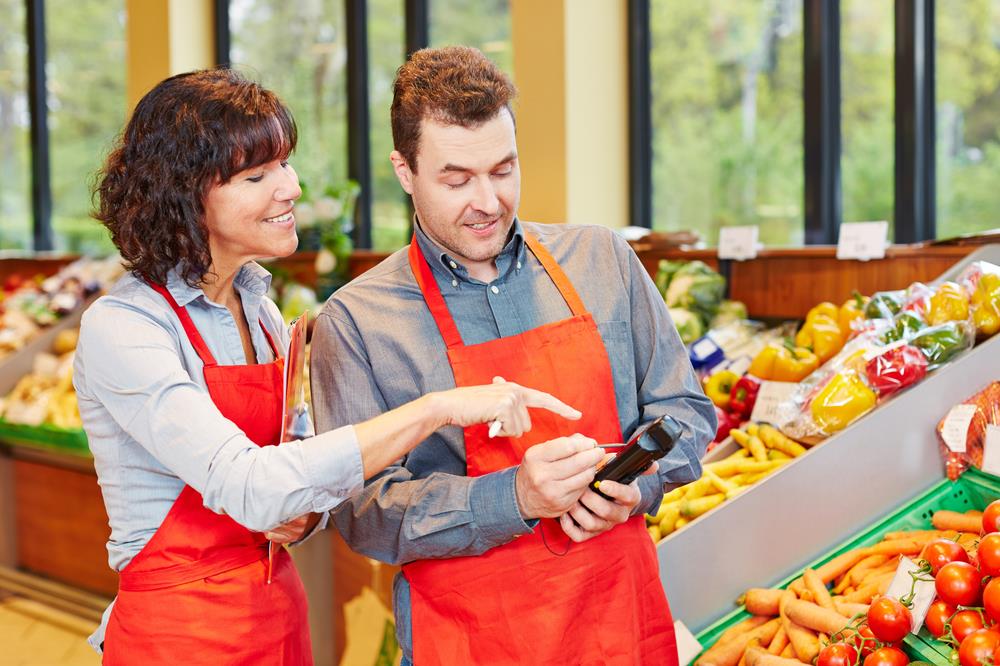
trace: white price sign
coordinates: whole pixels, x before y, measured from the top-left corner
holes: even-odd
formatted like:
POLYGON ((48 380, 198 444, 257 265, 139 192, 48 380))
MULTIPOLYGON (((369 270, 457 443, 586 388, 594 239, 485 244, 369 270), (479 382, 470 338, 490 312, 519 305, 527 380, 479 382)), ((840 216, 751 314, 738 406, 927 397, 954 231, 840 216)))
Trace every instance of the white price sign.
POLYGON ((759 389, 750 420, 754 422, 769 422, 777 425, 781 423, 780 410, 781 405, 789 399, 798 387, 798 383, 792 382, 762 381, 759 389))
POLYGON ((721 227, 719 236, 718 259, 744 260, 754 259, 757 255, 759 228, 755 225, 749 226, 737 226, 721 227))
POLYGON ((991 424, 987 424, 984 445, 982 470, 996 476, 1000 476, 1000 426, 991 424))
POLYGON ((702 650, 702 646, 682 621, 676 620, 674 625, 679 666, 686 666, 694 660, 702 650))
POLYGON ((888 222, 884 221, 877 221, 873 222, 841 223, 836 255, 837 259, 854 259, 864 261, 884 258, 887 244, 888 222))
POLYGON ((966 444, 969 427, 977 409, 976 405, 965 403, 953 406, 945 418, 941 435, 945 443, 950 450, 957 453, 966 453, 966 444))

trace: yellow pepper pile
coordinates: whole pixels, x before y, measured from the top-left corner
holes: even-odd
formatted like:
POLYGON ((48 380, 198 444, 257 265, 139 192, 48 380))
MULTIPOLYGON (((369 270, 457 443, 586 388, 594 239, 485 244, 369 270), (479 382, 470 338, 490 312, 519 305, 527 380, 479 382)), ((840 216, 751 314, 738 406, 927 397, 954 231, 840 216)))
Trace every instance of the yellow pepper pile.
POLYGON ((805 378, 819 366, 819 360, 813 352, 804 347, 793 347, 771 343, 753 358, 748 373, 760 379, 777 381, 798 382, 805 378))
POLYGON ((969 316, 969 299, 960 285, 954 282, 943 282, 930 299, 930 306, 927 319, 928 323, 933 326, 945 323, 949 321, 959 321, 966 320, 969 316))

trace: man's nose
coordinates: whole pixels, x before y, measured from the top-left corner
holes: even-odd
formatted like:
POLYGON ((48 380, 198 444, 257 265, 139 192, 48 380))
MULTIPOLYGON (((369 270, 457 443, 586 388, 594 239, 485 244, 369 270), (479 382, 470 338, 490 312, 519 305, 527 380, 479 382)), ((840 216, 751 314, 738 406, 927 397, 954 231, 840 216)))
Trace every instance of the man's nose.
POLYGON ((488 215, 493 215, 497 213, 499 209, 499 200, 496 194, 495 187, 488 176, 477 179, 474 198, 471 204, 474 209, 488 215))

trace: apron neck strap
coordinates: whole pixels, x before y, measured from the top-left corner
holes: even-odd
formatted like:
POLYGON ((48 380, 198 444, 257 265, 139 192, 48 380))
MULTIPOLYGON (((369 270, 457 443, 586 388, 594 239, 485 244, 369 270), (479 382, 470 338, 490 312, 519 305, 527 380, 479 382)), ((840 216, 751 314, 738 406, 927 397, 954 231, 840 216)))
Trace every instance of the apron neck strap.
MULTIPOLYGON (((177 315, 192 345, 205 365, 217 365, 217 362, 197 329, 186 308, 179 305, 164 285, 150 282, 150 287, 164 298, 177 315)), ((264 325, 262 320, 258 321, 275 357, 281 357, 270 333, 264 325)))
MULTIPOLYGON (((446 304, 428 263, 424 256, 414 235, 411 240, 408 252, 410 265, 417 283, 447 347, 451 348, 463 346, 462 338, 446 304)), ((524 237, 529 248, 542 265, 566 302, 574 317, 588 313, 580 297, 563 270, 541 243, 531 234, 525 232, 524 237)))

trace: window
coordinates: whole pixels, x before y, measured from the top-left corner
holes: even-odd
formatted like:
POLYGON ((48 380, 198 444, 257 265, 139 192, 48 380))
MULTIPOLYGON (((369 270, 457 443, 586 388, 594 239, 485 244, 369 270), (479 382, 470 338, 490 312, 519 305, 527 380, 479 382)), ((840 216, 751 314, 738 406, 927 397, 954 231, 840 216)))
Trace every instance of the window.
POLYGON ((276 0, 230 0, 231 60, 233 66, 278 93, 292 111, 299 131, 298 147, 291 159, 305 191, 320 192, 329 186, 342 183, 348 175, 347 155, 346 42, 343 0, 303 0, 293 3, 276 0))
POLYGON ((937 235, 942 238, 1000 227, 1000 116, 996 113, 1000 100, 1000 0, 937 0, 935 7, 936 54, 936 213, 937 235))
POLYGON ((32 223, 31 195, 30 122, 27 92, 27 50, 25 4, 22 0, 0 0, 0 15, 6 18, 0 22, 0 249, 27 249, 31 247, 32 223))
POLYGON ((841 0, 841 127, 842 216, 844 222, 892 220, 894 205, 894 160, 895 156, 894 117, 894 19, 892 3, 861 0, 841 0))
POLYGON ((63 251, 105 254, 113 250, 107 230, 90 217, 92 206, 90 193, 95 173, 101 166, 125 120, 126 106, 125 79, 125 0, 47 0, 46 5, 47 96, 51 175, 52 219, 56 248, 63 251))
POLYGON ((653 141, 653 228, 666 230, 693 229, 714 246, 723 225, 759 224, 761 241, 768 245, 801 245, 804 235, 803 203, 802 0, 713 0, 701 3, 676 0, 650 0, 650 57, 653 141))
POLYGON ((430 46, 461 45, 472 46, 479 49, 509 75, 513 75, 513 58, 511 40, 510 0, 483 0, 473 3, 462 0, 429 0, 430 46))

